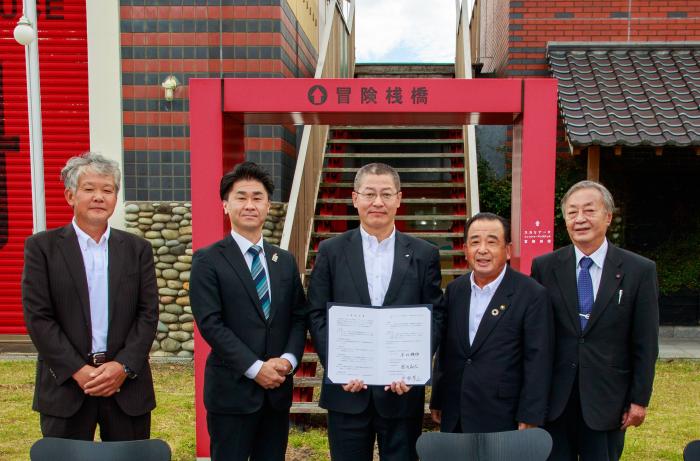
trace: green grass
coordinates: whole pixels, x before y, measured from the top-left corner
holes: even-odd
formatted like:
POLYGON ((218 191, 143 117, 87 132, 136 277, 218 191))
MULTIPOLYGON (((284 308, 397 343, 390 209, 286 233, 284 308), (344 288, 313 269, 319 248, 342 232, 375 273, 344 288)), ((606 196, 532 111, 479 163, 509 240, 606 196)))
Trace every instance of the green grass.
MULTIPOLYGON (((630 429, 627 434, 624 461, 667 460, 682 461, 682 449, 689 440, 700 439, 700 361, 679 361, 658 362, 654 393, 645 424, 639 428, 630 429)), ((152 419, 152 436, 166 440, 173 449, 173 461, 191 461, 195 459, 194 416, 194 390, 193 369, 191 365, 155 364, 153 368, 158 404, 152 419)), ((41 436, 37 414, 31 410, 34 376, 34 363, 29 361, 0 361, 0 461, 28 460, 29 446, 41 436)), ((321 461, 328 459, 328 448, 325 430, 315 424, 307 431, 291 430, 289 442, 288 459, 298 460, 321 461)))

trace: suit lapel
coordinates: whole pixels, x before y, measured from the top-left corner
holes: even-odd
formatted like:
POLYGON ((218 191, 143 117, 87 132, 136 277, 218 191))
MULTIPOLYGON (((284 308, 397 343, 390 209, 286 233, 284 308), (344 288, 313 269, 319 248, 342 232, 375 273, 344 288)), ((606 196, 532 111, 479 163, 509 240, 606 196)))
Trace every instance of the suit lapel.
POLYGON ((575 252, 572 244, 559 257, 558 265, 554 269, 554 274, 558 281, 557 285, 561 291, 561 295, 565 302, 568 315, 572 323, 574 330, 580 334, 581 330, 580 326, 578 302, 577 290, 575 252))
POLYGON ((221 253, 234 270, 239 279, 261 318, 265 319, 260 300, 252 278, 250 270, 239 247, 230 234, 225 240, 219 243, 221 253))
POLYGON ((474 354, 481 346, 500 320, 506 314, 511 302, 511 298, 513 291, 512 275, 510 267, 507 267, 504 277, 492 298, 482 318, 478 328, 470 350, 470 354, 474 354), (497 311, 496 315, 491 314, 497 311))
POLYGON ((61 239, 59 242, 60 249, 76 288, 87 328, 87 331, 92 331, 88 288, 86 272, 77 236, 71 223, 64 227, 61 233, 61 239))
POLYGON ((610 301, 620 284, 624 275, 621 267, 622 263, 619 250, 609 243, 607 251, 599 288, 592 310, 591 315, 586 327, 585 332, 589 331, 597 321, 610 303, 610 301))
POLYGON ((471 285, 469 281, 469 275, 464 275, 459 280, 459 284, 454 290, 457 295, 456 299, 451 299, 448 308, 456 313, 457 331, 458 338, 466 338, 459 341, 464 349, 465 355, 470 355, 469 332, 468 328, 470 308, 471 290, 471 285), (460 296, 464 292, 464 299, 460 296))
POLYGON ((275 248, 266 242, 263 243, 264 248, 264 252, 268 269, 268 287, 270 291, 271 299, 269 321, 271 321, 277 311, 278 303, 281 299, 282 293, 272 293, 273 287, 278 288, 280 287, 280 269, 279 264, 277 261, 278 256, 275 248))
POLYGON ((123 270, 124 261, 123 257, 125 253, 124 248, 124 242, 121 236, 111 230, 108 242, 108 317, 109 321, 108 325, 111 324, 114 313, 116 295, 123 270))
POLYGON ((367 305, 371 304, 364 261, 362 241, 359 227, 348 236, 348 241, 345 247, 345 255, 347 260, 350 273, 357 291, 360 296, 361 303, 367 305))
POLYGON ((393 263, 392 274, 388 288, 385 296, 383 305, 392 305, 398 294, 402 286, 402 282, 406 272, 410 265, 413 256, 413 252, 407 240, 403 234, 396 230, 395 237, 394 258, 393 263))

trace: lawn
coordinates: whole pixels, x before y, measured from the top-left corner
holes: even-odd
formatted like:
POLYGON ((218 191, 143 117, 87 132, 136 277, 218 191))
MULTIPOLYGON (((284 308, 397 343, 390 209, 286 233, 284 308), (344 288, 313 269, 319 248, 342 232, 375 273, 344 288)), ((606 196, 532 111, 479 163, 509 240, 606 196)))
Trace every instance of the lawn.
MULTIPOLYGON (((630 430, 627 435, 624 461, 652 460, 673 460, 682 461, 682 449, 689 440, 700 439, 700 361, 678 361, 658 362, 655 389, 646 423, 640 428, 630 430)), ((173 461, 194 461, 194 440, 193 369, 191 365, 167 364, 153 364, 158 406, 153 415, 152 435, 167 441, 173 449, 173 461)), ((30 445, 40 436, 37 414, 31 411, 34 374, 34 363, 29 361, 0 361, 0 460, 5 461, 27 460, 30 445)), ((312 424, 312 428, 304 432, 293 430, 290 437, 288 459, 299 460, 320 461, 329 459, 325 431, 316 424, 312 424)))

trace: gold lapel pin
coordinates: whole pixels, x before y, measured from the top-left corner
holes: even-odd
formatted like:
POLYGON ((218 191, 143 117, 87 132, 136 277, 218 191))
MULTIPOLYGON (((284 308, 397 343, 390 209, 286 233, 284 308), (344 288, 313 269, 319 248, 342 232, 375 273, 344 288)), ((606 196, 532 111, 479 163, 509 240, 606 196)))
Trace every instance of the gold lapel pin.
POLYGON ((278 258, 278 254, 276 253, 274 253, 271 258, 271 259, 273 262, 277 262, 278 258))
POLYGON ((491 315, 493 316, 497 316, 499 315, 499 311, 498 309, 494 309, 491 311, 491 315))
POLYGON ((502 311, 504 311, 505 310, 507 306, 505 305, 500 305, 499 309, 502 311))

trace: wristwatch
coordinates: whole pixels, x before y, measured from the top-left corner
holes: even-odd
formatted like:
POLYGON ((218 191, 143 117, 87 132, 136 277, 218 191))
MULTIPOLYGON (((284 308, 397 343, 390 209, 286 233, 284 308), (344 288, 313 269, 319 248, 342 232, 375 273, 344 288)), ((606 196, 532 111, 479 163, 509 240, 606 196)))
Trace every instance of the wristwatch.
POLYGON ((129 379, 135 379, 137 376, 137 374, 126 365, 123 365, 123 369, 126 375, 129 379))

